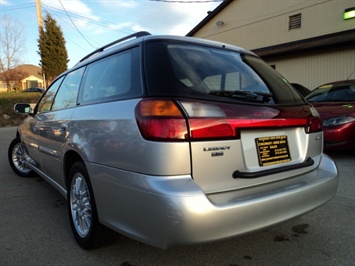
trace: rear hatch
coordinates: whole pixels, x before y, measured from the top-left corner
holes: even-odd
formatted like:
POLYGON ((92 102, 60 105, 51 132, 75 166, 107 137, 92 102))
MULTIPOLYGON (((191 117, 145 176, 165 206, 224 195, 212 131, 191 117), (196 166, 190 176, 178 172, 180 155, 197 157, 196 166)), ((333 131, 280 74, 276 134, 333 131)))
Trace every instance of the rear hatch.
POLYGON ((177 42, 172 39, 147 42, 145 53, 145 66, 147 94, 150 98, 142 100, 136 111, 138 124, 146 139, 165 142, 188 141, 190 145, 192 177, 207 194, 253 186, 298 175, 316 167, 322 150, 322 128, 319 116, 315 109, 305 102, 285 79, 258 57, 241 49, 215 44, 194 41, 190 43, 177 42))
POLYGON ((285 107, 264 107, 257 105, 252 105, 185 99, 152 98, 141 100, 136 109, 137 122, 144 138, 148 140, 162 142, 166 144, 168 150, 171 142, 190 142, 190 148, 192 177, 206 193, 214 193, 252 186, 295 176, 308 171, 316 167, 322 150, 322 141, 321 122, 313 108, 308 105, 285 107))
POLYGON ((307 105, 294 107, 277 108, 219 103, 199 103, 199 115, 193 107, 196 103, 182 101, 180 102, 188 115, 189 132, 191 141, 192 177, 206 193, 218 192, 261 184, 298 175, 316 167, 317 156, 321 153, 322 145, 321 136, 319 132, 320 126, 320 119, 312 115, 312 108, 307 105), (218 110, 219 115, 207 117, 203 109, 210 110, 218 110), (317 135, 320 141, 314 141, 317 135))

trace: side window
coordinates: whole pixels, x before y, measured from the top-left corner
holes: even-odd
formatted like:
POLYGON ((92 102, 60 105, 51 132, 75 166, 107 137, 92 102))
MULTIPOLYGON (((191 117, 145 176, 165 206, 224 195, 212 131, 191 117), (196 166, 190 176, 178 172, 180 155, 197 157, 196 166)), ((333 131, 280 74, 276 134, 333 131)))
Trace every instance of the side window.
POLYGON ((81 68, 70 73, 66 76, 54 100, 53 107, 52 105, 52 110, 56 110, 61 109, 73 107, 76 105, 77 97, 79 89, 80 84, 84 70, 84 67, 81 68))
POLYGON ((141 95, 142 91, 140 83, 139 49, 138 47, 118 53, 93 63, 87 66, 80 91, 80 104, 99 102, 109 100, 135 97, 141 95))
POLYGON ((54 98, 58 90, 58 89, 64 78, 65 77, 61 77, 61 78, 57 80, 53 83, 51 85, 43 96, 41 100, 38 105, 37 109, 37 113, 40 113, 50 111, 53 103, 54 98))

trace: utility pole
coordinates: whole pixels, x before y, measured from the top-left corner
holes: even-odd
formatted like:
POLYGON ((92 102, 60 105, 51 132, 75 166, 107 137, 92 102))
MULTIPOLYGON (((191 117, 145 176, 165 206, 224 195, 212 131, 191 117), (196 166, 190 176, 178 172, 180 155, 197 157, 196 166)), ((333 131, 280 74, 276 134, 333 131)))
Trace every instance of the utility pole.
MULTIPOLYGON (((43 28, 42 14, 41 9, 41 4, 40 0, 36 0, 36 4, 37 18, 39 34, 40 36, 40 33, 43 28)), ((43 88, 46 89, 46 80, 45 75, 46 74, 42 73, 43 77, 43 88)))
POLYGON ((41 8, 41 4, 40 0, 36 0, 36 7, 37 15, 38 27, 40 31, 43 27, 42 16, 41 8))

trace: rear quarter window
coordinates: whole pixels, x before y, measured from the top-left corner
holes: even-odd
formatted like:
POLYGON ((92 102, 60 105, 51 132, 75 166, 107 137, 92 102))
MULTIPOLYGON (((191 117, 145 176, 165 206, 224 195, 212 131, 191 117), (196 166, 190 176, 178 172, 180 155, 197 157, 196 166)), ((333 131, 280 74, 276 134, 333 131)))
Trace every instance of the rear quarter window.
POLYGON ((139 46, 131 49, 115 54, 89 64, 86 69, 80 91, 80 99, 79 97, 80 104, 88 104, 113 100, 133 98, 142 95, 139 53, 139 46))

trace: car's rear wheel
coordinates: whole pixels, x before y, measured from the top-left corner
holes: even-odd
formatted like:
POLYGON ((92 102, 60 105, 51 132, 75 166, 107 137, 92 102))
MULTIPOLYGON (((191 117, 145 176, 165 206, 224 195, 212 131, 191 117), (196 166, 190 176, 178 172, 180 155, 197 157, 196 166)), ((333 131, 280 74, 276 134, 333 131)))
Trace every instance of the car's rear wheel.
POLYGON ((10 144, 8 150, 8 159, 11 167, 16 174, 22 177, 32 177, 37 175, 32 169, 28 167, 27 163, 31 160, 26 151, 22 143, 21 142, 20 138, 16 137, 10 144))
POLYGON ((68 201, 68 206, 70 222, 75 238, 80 246, 81 247, 86 250, 100 247, 108 244, 114 241, 116 233, 99 223, 99 221, 93 192, 86 167, 82 162, 78 161, 72 167, 69 174, 68 201))

